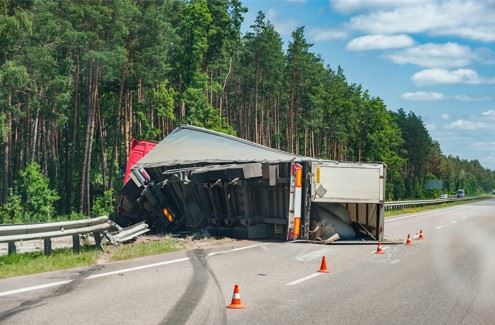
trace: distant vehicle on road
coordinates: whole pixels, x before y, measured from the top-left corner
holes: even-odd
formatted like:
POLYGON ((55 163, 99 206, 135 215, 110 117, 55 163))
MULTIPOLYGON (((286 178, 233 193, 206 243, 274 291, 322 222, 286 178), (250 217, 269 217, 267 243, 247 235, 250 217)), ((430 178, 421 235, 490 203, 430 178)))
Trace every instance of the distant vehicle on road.
POLYGON ((439 198, 440 199, 448 199, 448 194, 441 194, 439 198))
POLYGON ((465 197, 465 193, 463 189, 459 189, 457 192, 457 198, 463 198, 465 197))
POLYGON ((495 195, 495 190, 493 190, 491 194, 494 195, 495 195))

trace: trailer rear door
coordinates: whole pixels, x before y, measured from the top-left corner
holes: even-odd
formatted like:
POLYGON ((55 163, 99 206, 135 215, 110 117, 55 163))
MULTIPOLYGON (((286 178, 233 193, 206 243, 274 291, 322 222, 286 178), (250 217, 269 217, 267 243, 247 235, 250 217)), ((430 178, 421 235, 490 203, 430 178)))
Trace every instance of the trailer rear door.
POLYGON ((377 240, 383 240, 385 186, 386 170, 384 163, 358 163, 327 161, 317 161, 312 163, 311 168, 311 204, 329 206, 334 203, 339 203, 347 209, 351 221, 354 229, 366 238, 377 240))
POLYGON ((379 163, 368 163, 364 164, 327 161, 319 161, 312 164, 313 177, 312 188, 312 201, 316 202, 377 203, 384 203, 385 170, 384 165, 379 163))

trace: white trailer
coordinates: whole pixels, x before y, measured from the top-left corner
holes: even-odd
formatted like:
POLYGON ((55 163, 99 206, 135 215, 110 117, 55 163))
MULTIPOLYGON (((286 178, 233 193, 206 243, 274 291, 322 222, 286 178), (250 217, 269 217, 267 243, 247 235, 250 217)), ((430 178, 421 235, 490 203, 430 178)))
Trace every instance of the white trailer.
POLYGON ((383 211, 386 169, 383 163, 358 163, 330 161, 301 156, 273 149, 225 134, 191 126, 181 126, 160 142, 132 168, 130 180, 122 189, 118 209, 111 218, 123 227, 145 220, 155 232, 195 231, 206 229, 213 235, 249 238, 308 239, 327 240, 330 235, 336 234, 342 239, 368 239, 381 240, 383 236, 383 211))

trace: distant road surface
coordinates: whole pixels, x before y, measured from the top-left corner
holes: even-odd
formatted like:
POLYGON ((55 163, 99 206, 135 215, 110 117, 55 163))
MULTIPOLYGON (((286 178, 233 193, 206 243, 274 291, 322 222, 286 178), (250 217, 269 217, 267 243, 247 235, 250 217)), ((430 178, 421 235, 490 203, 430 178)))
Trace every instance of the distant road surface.
POLYGON ((0 280, 0 323, 11 324, 471 324, 495 324, 495 199, 386 219, 385 236, 392 239, 404 239, 408 232, 414 235, 422 228, 426 238, 422 241, 414 240, 414 245, 385 245, 385 255, 374 255, 375 245, 321 245, 294 243, 240 241, 230 245, 211 249, 200 249, 78 269, 10 279, 0 280), (224 308, 230 301, 235 283, 240 285, 241 300, 247 307, 243 310, 232 310, 224 308), (330 274, 317 273, 322 255, 326 256, 330 274))

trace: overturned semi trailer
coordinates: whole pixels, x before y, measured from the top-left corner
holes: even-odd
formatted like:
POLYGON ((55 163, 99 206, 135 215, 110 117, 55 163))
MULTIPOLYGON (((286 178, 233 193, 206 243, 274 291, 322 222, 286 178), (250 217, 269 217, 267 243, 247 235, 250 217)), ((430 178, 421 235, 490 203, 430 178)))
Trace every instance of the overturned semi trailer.
POLYGON ((156 233, 185 233, 205 230, 216 236, 230 236, 235 238, 306 239, 325 241, 332 239, 364 239, 381 240, 383 236, 384 211, 385 167, 382 163, 353 163, 322 160, 292 154, 260 145, 229 135, 193 126, 181 126, 173 131, 132 167, 130 178, 120 192, 117 210, 110 217, 121 226, 127 226, 145 220, 156 233))

